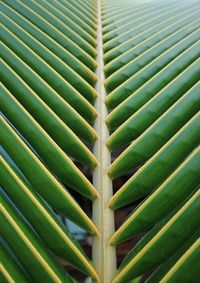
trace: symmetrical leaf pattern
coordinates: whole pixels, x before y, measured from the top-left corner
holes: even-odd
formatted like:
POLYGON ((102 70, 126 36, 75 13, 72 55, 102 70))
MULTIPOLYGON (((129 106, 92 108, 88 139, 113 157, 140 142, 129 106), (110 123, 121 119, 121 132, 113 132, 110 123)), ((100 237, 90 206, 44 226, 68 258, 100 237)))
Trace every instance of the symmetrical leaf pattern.
MULTIPOLYGON (((1 282, 77 282, 62 266, 60 258, 96 282, 108 283, 101 278, 101 273, 69 230, 60 219, 59 215, 68 219, 92 236, 101 239, 104 246, 113 247, 142 235, 134 247, 113 272, 112 283, 129 282, 200 282, 199 268, 200 252, 200 76, 200 0, 194 0, 141 0, 0 0, 0 181, 1 195, 0 238, 1 282), (106 215, 108 210, 112 213, 121 209, 132 208, 128 217, 109 239, 104 238, 106 227, 96 227, 97 210, 90 217, 76 199, 77 195, 91 204, 97 200, 102 202, 100 215, 106 215), (101 174, 113 182, 113 195, 108 202, 91 180, 95 169, 100 168, 103 155, 99 161, 94 152, 106 126, 109 132, 106 144, 102 142, 113 162, 101 174), (109 114, 97 106, 102 99, 98 84, 106 95, 105 104, 109 114), (94 123, 98 120, 105 124, 97 129, 94 123), (116 190, 115 183, 120 179, 121 187, 116 190), (103 56, 98 54, 100 46, 103 56), (102 62, 99 66, 99 56, 102 62)), ((101 265, 110 264, 108 259, 100 258, 101 265)))

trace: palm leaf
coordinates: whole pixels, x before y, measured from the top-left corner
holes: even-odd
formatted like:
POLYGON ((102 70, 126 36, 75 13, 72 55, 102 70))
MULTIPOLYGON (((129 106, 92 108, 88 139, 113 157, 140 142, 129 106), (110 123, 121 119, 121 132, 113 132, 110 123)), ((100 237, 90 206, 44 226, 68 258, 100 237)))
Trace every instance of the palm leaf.
POLYGON ((199 282, 200 242, 199 218, 200 200, 200 95, 200 0, 185 1, 124 0, 2 0, 0 4, 0 81, 0 173, 1 215, 0 228, 1 232, 0 249, 1 269, 0 282, 81 282, 85 279, 107 283, 136 282, 199 282), (85 234, 80 242, 66 221, 81 228, 85 234), (83 241, 88 249, 82 246, 83 241))

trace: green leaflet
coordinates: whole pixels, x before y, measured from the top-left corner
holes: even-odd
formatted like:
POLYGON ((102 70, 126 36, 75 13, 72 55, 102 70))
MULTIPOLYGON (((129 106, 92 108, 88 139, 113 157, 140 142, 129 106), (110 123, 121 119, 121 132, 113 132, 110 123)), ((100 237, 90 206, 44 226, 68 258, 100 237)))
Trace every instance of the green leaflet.
POLYGON ((152 8, 155 9, 154 4, 150 3, 146 3, 144 7, 143 5, 142 7, 136 3, 134 4, 137 4, 133 6, 128 3, 125 4, 127 4, 126 6, 122 5, 120 6, 118 2, 118 6, 115 2, 116 5, 114 5, 111 7, 102 7, 102 9, 104 12, 102 19, 103 17, 103 33, 106 33, 107 29, 108 28, 114 26, 114 28, 116 28, 115 24, 118 23, 119 23, 120 26, 121 21, 123 25, 125 20, 126 23, 126 20, 130 17, 134 19, 137 17, 143 16, 143 15, 148 13, 150 11, 151 13, 152 8))
POLYGON ((123 54, 126 53, 127 57, 132 52, 131 48, 133 48, 139 44, 143 45, 147 42, 151 42, 149 48, 154 44, 155 44, 169 35, 181 28, 184 24, 188 23, 192 20, 197 17, 197 13, 195 7, 189 8, 184 6, 181 10, 179 7, 171 11, 164 12, 164 14, 159 14, 156 18, 151 18, 148 22, 148 29, 145 29, 142 27, 147 25, 143 22, 139 27, 136 26, 132 29, 124 33, 120 34, 115 38, 104 45, 104 49, 106 53, 104 57, 105 62, 108 63, 123 54))
MULTIPOLYGON (((130 216, 115 233, 112 237, 110 241, 119 242, 125 240, 132 237, 134 235, 147 230, 147 229, 152 227, 181 203, 188 198, 191 193, 195 192, 198 188, 200 176, 200 148, 198 147, 168 178, 165 182, 164 182, 143 202, 142 202, 140 206, 136 208, 130 216), (156 206, 156 210, 154 209, 156 206)), ((114 196, 110 203, 111 207, 117 208, 131 202, 131 195, 120 194, 120 192, 114 196)))
MULTIPOLYGON (((18 166, 32 186, 54 209, 64 215, 70 219, 81 226, 84 225, 92 233, 96 233, 96 228, 70 195, 57 180, 47 169, 36 156, 21 139, 8 124, 3 117, 0 117, 0 125, 1 133, 0 140, 1 144, 18 166), (56 198, 53 196, 56 195, 56 198)), ((81 188, 80 194, 86 194, 86 197, 93 199, 97 196, 96 190, 93 187, 84 177, 80 178, 81 176, 77 171, 72 171, 69 176, 69 177, 74 185, 75 189, 81 188)))
MULTIPOLYGON (((44 0, 40 1, 36 0, 39 5, 40 3, 40 7, 42 7, 44 8, 58 19, 64 24, 71 29, 77 34, 77 37, 73 36, 78 39, 76 42, 76 43, 86 51, 87 51, 88 48, 88 53, 92 55, 96 56, 96 50, 94 50, 91 48, 89 48, 88 44, 95 48, 97 43, 96 44, 96 40, 87 32, 82 28, 83 22, 82 20, 80 23, 80 25, 77 24, 72 20, 64 13, 63 13, 61 9, 57 9, 54 5, 55 2, 51 0, 52 1, 47 0, 49 1, 44 0), (79 43, 83 42, 82 43, 82 44, 79 43)), ((94 37, 95 35, 95 33, 91 33, 93 34, 94 37)), ((89 26, 86 26, 86 30, 87 28, 89 26)), ((91 29, 88 30, 91 32, 91 29)))
MULTIPOLYGON (((198 229, 190 238, 174 255, 161 265, 159 267, 145 282, 152 283, 159 283, 160 281, 174 265, 182 256, 195 242, 199 237, 200 235, 200 229, 198 229)), ((189 272, 189 271, 190 270, 186 271, 189 272)), ((198 260, 197 263, 198 265, 198 260)), ((193 264, 195 264, 194 262, 193 264)))
POLYGON ((1 193, 1 214, 0 218, 1 234, 13 251, 17 256, 22 265, 25 267, 33 282, 59 282, 57 283, 66 282, 72 282, 71 279, 57 263, 53 257, 42 244, 31 229, 26 224, 4 196, 1 193))
POLYGON ((188 201, 156 234, 140 251, 134 253, 134 249, 123 262, 119 268, 112 282, 126 282, 131 279, 134 278, 158 265, 171 256, 176 249, 182 246, 189 237, 190 235, 194 233, 199 226, 200 217, 198 213, 200 206, 200 190, 198 190, 188 201), (183 223, 187 223, 187 228, 186 230, 183 223), (168 245, 165 245, 167 241, 168 245), (156 252, 159 250, 159 253, 156 252))
POLYGON ((65 175, 66 173, 64 163, 67 165, 67 163, 71 164, 72 163, 68 157, 64 153, 65 152, 80 162, 90 168, 94 168, 96 162, 94 157, 84 145, 67 127, 63 127, 62 123, 58 121, 58 127, 56 131, 55 123, 56 117, 52 115, 47 115, 47 117, 50 116, 49 123, 43 124, 45 120, 43 120, 45 111, 42 112, 43 109, 47 111, 43 106, 39 111, 37 118, 41 111, 41 115, 38 120, 42 124, 44 129, 46 128, 50 135, 48 135, 30 115, 18 102, 6 88, 0 85, 0 100, 1 102, 0 109, 9 120, 23 135, 29 142, 38 152, 45 161, 48 167, 59 177, 64 181, 67 182, 65 175), (64 151, 62 152, 58 146, 53 142, 54 139, 57 143, 64 151), (62 163, 64 167, 59 168, 59 164, 58 159, 62 163), (67 142, 63 143, 65 138, 67 138, 67 142), (51 151, 51 155, 47 154, 47 150, 50 154, 51 151), (57 165, 55 164, 57 159, 57 165), (53 138, 51 140, 50 136, 53 138), (63 162, 60 160, 63 159, 63 162), (60 158, 58 157, 60 154, 60 158))
MULTIPOLYGON (((0 8, 2 12, 19 25, 52 52, 65 63, 66 69, 69 65, 68 69, 70 72, 70 77, 71 75, 71 71, 76 77, 76 73, 82 77, 86 81, 92 85, 96 82, 96 77, 94 73, 86 66, 57 42, 40 29, 25 18, 16 11, 4 3, 2 1, 0 4, 0 8), (74 73, 72 72, 75 71, 74 73)), ((73 83, 77 82, 73 80, 73 83)))
POLYGON ((95 110, 87 100, 77 91, 71 86, 52 68, 35 53, 5 27, 2 25, 0 36, 1 40, 9 47, 37 73, 53 88, 78 112, 87 120, 92 119, 96 116, 95 110))
MULTIPOLYGON (((181 53, 186 50, 197 41, 198 37, 198 32, 194 32, 194 34, 190 34, 188 37, 190 38, 183 39, 183 42, 179 43, 171 48, 166 52, 151 62, 151 63, 144 66, 144 69, 138 70, 140 72, 138 72, 133 76, 129 79, 107 96, 107 104, 109 109, 112 109, 120 104, 125 99, 131 95, 140 87, 145 83, 154 75, 155 75, 164 68, 168 64, 177 56, 181 53), (109 104, 114 106, 110 108, 109 104), (136 83, 134 86, 134 80, 136 83), (135 81, 136 78, 137 81, 135 81)), ((136 65, 136 69, 137 67, 137 63, 136 65)), ((143 60, 143 58, 140 59, 143 60)), ((144 58, 145 60, 145 55, 144 58)))
MULTIPOLYGON (((96 137, 96 133, 92 128, 72 107, 53 89, 26 64, 2 43, 0 43, 0 54, 4 61, 4 67, 7 63, 7 70, 13 69, 9 72, 9 76, 6 76, 7 72, 0 77, 2 81, 4 77, 4 83, 9 82, 10 91, 12 86, 16 80, 16 77, 23 79, 24 81, 33 91, 29 91, 26 87, 26 93, 29 92, 28 100, 29 99, 28 105, 25 98, 28 96, 23 96, 21 102, 24 106, 28 107, 31 100, 31 105, 37 104, 40 108, 43 100, 55 113, 75 134, 88 142, 93 144, 96 137), (15 74, 15 73, 19 76, 12 76, 12 80, 10 81, 11 74, 15 74)), ((15 86, 14 96, 16 94, 19 87, 19 82, 15 86)), ((37 111, 35 112, 31 115, 37 115, 37 111)), ((23 95, 23 91, 20 91, 20 95, 23 95)), ((29 110, 30 112, 30 105, 29 110)))
POLYGON ((43 9, 41 9, 38 5, 31 1, 27 2, 28 1, 18 1, 4 0, 2 1, 8 4, 15 9, 25 17, 27 18, 34 24, 58 42, 72 54, 78 58, 78 59, 92 70, 94 70, 96 66, 96 62, 91 56, 87 54, 87 52, 78 46, 73 40, 79 40, 74 38, 74 33, 70 30, 57 19, 53 17, 43 9))
MULTIPOLYGON (((200 56, 199 45, 200 47, 200 42, 198 41, 192 45, 173 60, 164 68, 152 77, 152 78, 142 85, 109 114, 107 120, 107 124, 110 130, 114 130, 117 128, 144 105, 146 103, 160 91, 165 87, 176 77, 183 71, 200 56)), ((135 76, 135 85, 138 83, 142 83, 142 76, 138 74, 138 81, 135 76)))
MULTIPOLYGON (((142 197, 150 192, 155 188, 163 181, 167 178, 167 177, 195 148, 199 145, 200 139, 198 128, 199 128, 200 124, 199 114, 197 113, 180 131, 159 150, 142 168, 125 183, 118 193, 132 191, 132 201, 142 197)), ((128 168, 131 164, 129 163, 124 166, 125 171, 118 167, 113 167, 109 172, 112 178, 116 178, 118 174, 123 174, 128 168), (117 168, 117 171, 114 169, 117 168)))
MULTIPOLYGON (((165 155, 166 161, 165 159, 166 163, 161 165, 162 161, 160 164, 162 168, 166 167, 167 170, 169 170, 175 166, 170 159, 171 157, 175 159, 178 158, 179 154, 178 152, 187 152, 189 153, 199 144, 200 138, 198 130, 199 124, 199 114, 197 113, 178 133, 174 136, 150 159, 149 163, 146 163, 142 168, 142 169, 147 168, 151 161, 156 162, 157 158, 157 156, 160 161, 165 155), (175 150, 175 145, 180 145, 183 144, 178 150, 177 148, 177 155, 173 155, 173 151, 171 150, 175 150), (192 144, 194 140, 194 146, 193 148, 192 144), (190 135, 190 129, 192 134, 194 135, 190 135), (185 142, 181 139, 184 138, 185 142), (187 141, 190 143, 186 144, 186 142, 187 141), (162 157, 161 152, 164 156, 162 157), (194 127, 196 126, 197 128, 194 127)), ((109 173, 112 179, 114 179, 119 176, 121 176, 132 169, 134 169, 134 165, 136 165, 122 160, 122 162, 119 157, 113 164, 112 164, 108 170, 109 173)), ((134 175, 133 178, 135 178, 134 175)))
POLYGON ((3 283, 4 281, 2 280, 5 280, 5 282, 12 282, 17 282, 26 283, 31 282, 31 279, 27 277, 23 271, 18 264, 14 260, 8 252, 8 251, 3 245, 3 241, 1 241, 0 244, 0 256, 1 276, 3 277, 1 282, 3 283))
MULTIPOLYGON (((132 29, 136 27, 139 29, 142 24, 147 24, 149 28, 149 22, 152 20, 157 19, 160 15, 164 16, 165 12, 169 13, 168 7, 170 10, 172 14, 177 7, 177 3, 167 3, 167 4, 163 2, 159 4, 156 11, 155 12, 155 7, 154 3, 147 3, 143 9, 138 9, 138 11, 136 6, 132 11, 126 8, 126 12, 122 12, 123 16, 123 17, 117 16, 110 18, 110 22, 108 25, 108 21, 105 20, 104 23, 106 25, 103 30, 104 34, 106 34, 103 39, 106 41, 107 34, 108 34, 113 37, 112 35, 117 36, 121 34, 128 33, 132 34, 132 29), (113 21, 113 18, 115 18, 115 21, 113 21), (173 12, 172 10, 173 7, 173 12)), ((179 10, 181 10, 182 6, 181 8, 179 4, 179 10)))
MULTIPOLYGON (((84 19, 82 20, 89 25, 89 26, 95 30, 96 30, 96 24, 97 22, 96 15, 93 10, 93 7, 91 11, 87 5, 87 7, 86 9, 83 5, 83 3, 78 3, 78 1, 70 1, 60 0, 59 3, 63 6, 68 9, 80 19, 84 19)), ((58 0, 55 1, 58 2, 58 0)))
MULTIPOLYGON (((85 16, 83 13, 78 16, 78 12, 80 11, 74 9, 74 13, 73 10, 73 6, 71 6, 72 9, 70 10, 70 4, 65 2, 68 6, 67 5, 65 6, 63 2, 62 4, 62 1, 49 0, 48 3, 49 3, 56 9, 60 12, 65 15, 65 20, 71 20, 70 22, 70 24, 72 20, 76 29, 77 27, 77 26, 82 29, 81 30, 82 35, 86 34, 91 36, 94 38, 96 38, 96 27, 95 25, 92 21, 88 22, 90 21, 87 22, 88 17, 83 17, 85 16)), ((91 39, 92 43, 92 45, 96 46, 96 41, 95 41, 91 39)))
POLYGON ((94 89, 86 82, 79 77, 76 73, 66 68, 69 67, 65 64, 46 48, 42 45, 26 32, 19 26, 15 24, 15 22, 11 20, 6 16, 4 14, 0 13, 0 21, 21 40, 30 48, 35 52, 45 61, 67 81, 75 88, 80 92, 80 94, 93 104, 95 100, 96 96, 96 93, 94 89))
MULTIPOLYGON (((139 136, 152 124, 180 98, 196 84, 200 79, 200 66, 199 68, 200 58, 194 62, 178 76, 178 77, 171 81, 169 85, 168 85, 159 92, 142 107, 124 123, 109 137, 108 141, 108 145, 111 150, 115 150, 129 143, 135 139, 139 136)), ((199 103, 195 111, 194 109, 194 114, 199 110, 200 106, 200 101, 196 95, 195 96, 196 98, 194 102, 199 103)), ((200 87, 197 84, 197 88, 196 92, 199 92, 200 87)), ((177 115, 178 117, 181 110, 177 111, 177 115)))
POLYGON ((196 241, 190 248, 178 261, 173 267, 164 277, 160 282, 162 283, 167 282, 175 283, 176 282, 183 282, 184 280, 188 281, 192 279, 190 278, 195 278, 195 279, 197 283, 200 279, 199 270, 200 247, 200 238, 196 240, 196 241))
MULTIPOLYGON (((85 39, 72 29, 70 28, 68 24, 64 24, 62 17, 55 16, 55 11, 48 3, 43 0, 41 1, 37 1, 37 0, 33 3, 22 0, 19 0, 38 15, 36 16, 40 16, 45 19, 46 22, 56 28, 66 36, 68 40, 71 40, 70 45, 71 52, 74 53, 75 51, 71 50, 73 46, 75 50, 80 52, 80 50, 76 48, 78 47, 77 46, 82 50, 81 51, 85 52, 87 60, 92 62, 90 56, 95 58, 96 56, 96 52, 95 48, 90 45, 85 39)), ((86 66, 88 63, 87 61, 86 66)))
POLYGON ((85 1, 74 0, 64 1, 66 0, 61 0, 62 4, 68 7, 70 6, 70 8, 73 7, 73 9, 81 18, 83 14, 84 20, 91 22, 90 21, 92 22, 96 29, 97 18, 95 6, 96 6, 96 1, 93 1, 92 3, 88 1, 85 3, 85 1))
MULTIPOLYGON (((197 21, 193 21, 192 30, 187 29, 191 26, 191 23, 187 25, 163 40, 154 45, 146 51, 141 50, 136 46, 135 51, 130 54, 134 57, 129 59, 126 65, 122 67, 122 66, 114 70, 108 65, 115 64, 114 60, 105 67, 109 70, 112 70, 113 74, 106 80, 105 84, 106 88, 109 93, 107 99, 107 103, 109 110, 111 110, 122 101, 122 94, 124 99, 131 94, 137 89, 132 88, 134 75, 143 68, 150 65, 154 67, 151 73, 151 76, 163 68, 179 54, 185 50, 195 42, 199 39, 199 34, 200 20, 195 20, 197 21), (120 96, 115 104, 111 99, 114 95, 120 96)), ((144 81, 146 81, 148 77, 145 76, 144 81)), ((122 60, 117 60, 118 64, 122 60)), ((141 48, 144 48, 143 44, 141 48)), ((106 74, 108 72, 105 70, 106 74)))
MULTIPOLYGON (((29 105, 28 109, 31 108, 30 113, 34 115, 43 128, 33 119, 29 113, 1 83, 0 88, 0 100, 1 102, 0 109, 9 120, 15 126, 42 157, 49 168, 59 177, 64 181, 67 182, 65 175, 67 171, 64 164, 72 164, 72 162, 64 152, 90 168, 94 168, 96 162, 94 157, 88 149, 73 133, 69 128, 65 127, 61 121, 48 109, 45 104, 41 105, 40 108, 36 108, 34 104, 30 104, 30 100, 28 96, 29 91, 26 92, 26 101, 29 105), (59 162, 63 164, 64 168, 59 167, 59 162), (47 154, 48 150, 51 155, 47 154), (63 152, 59 149, 63 149, 63 152), (61 162, 62 158, 64 162, 61 162), (56 162, 57 159, 57 166, 56 162)), ((1 69, 5 71, 5 69, 0 62, 1 69)), ((19 88, 12 89, 16 93, 19 88)), ((23 85, 20 90, 23 91, 23 85)), ((12 81, 12 74, 10 78, 12 81)))
POLYGON ((18 175, 12 168, 8 162, 0 155, 0 183, 3 188, 9 196, 18 207, 26 218, 34 228, 37 232, 40 237, 50 250, 55 253, 55 254, 64 258, 69 262, 84 272, 92 276, 92 277, 96 277, 96 273, 90 263, 80 246, 72 237, 66 227, 58 220, 53 212, 48 207, 42 199, 34 191, 29 184, 18 175))

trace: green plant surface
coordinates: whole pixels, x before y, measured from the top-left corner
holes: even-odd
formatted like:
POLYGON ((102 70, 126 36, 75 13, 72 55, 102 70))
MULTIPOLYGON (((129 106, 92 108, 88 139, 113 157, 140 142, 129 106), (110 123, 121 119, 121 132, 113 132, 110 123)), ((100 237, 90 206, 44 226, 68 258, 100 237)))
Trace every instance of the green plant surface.
POLYGON ((200 0, 56 0, 1 0, 0 5, 0 215, 0 283, 55 283, 74 282, 117 283, 182 283, 199 283, 200 255, 200 64, 200 0))

